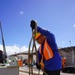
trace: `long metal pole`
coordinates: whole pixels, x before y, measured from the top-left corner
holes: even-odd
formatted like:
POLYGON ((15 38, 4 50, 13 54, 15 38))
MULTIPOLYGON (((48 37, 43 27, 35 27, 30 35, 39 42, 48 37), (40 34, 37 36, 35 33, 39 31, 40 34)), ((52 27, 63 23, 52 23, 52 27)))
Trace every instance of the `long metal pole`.
POLYGON ((3 53, 4 59, 4 63, 6 63, 6 59, 7 55, 6 51, 5 44, 3 36, 2 28, 1 24, 1 20, 0 22, 0 27, 2 39, 3 49, 3 53))

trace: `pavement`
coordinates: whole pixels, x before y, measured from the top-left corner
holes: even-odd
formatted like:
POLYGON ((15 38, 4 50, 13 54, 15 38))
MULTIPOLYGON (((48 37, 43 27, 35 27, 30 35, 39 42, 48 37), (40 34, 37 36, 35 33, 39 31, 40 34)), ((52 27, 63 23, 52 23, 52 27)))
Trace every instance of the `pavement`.
MULTIPOLYGON (((29 68, 27 67, 20 67, 19 70, 19 75, 29 75, 29 68)), ((38 71, 34 66, 33 71, 34 74, 32 75, 38 75, 38 71)), ((60 75, 75 75, 75 74, 69 73, 62 73, 62 71, 60 75)), ((40 75, 44 74, 42 73, 44 72, 40 71, 40 75)))

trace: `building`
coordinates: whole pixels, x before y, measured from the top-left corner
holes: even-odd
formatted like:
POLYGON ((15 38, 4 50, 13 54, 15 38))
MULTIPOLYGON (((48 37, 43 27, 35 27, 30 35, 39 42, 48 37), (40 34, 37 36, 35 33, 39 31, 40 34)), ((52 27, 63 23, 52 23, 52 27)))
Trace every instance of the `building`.
MULTIPOLYGON (((66 59, 66 66, 75 66, 75 46, 71 46, 73 47, 60 48, 59 51, 60 54, 61 52, 62 56, 61 55, 62 59, 64 56, 66 59)), ((28 52, 27 51, 25 52, 19 53, 11 55, 12 56, 17 56, 18 58, 22 58, 24 61, 24 59, 28 59, 28 52)), ((36 61, 36 55, 34 51, 33 56, 33 60, 36 61)))
POLYGON ((73 47, 60 48, 59 51, 62 55, 62 59, 64 56, 66 59, 66 66, 74 66, 75 68, 75 46, 71 46, 73 47))

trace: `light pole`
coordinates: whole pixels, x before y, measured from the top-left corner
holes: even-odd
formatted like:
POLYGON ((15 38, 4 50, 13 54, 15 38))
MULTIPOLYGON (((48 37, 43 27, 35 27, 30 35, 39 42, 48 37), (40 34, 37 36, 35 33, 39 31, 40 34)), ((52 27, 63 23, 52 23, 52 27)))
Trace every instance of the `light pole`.
POLYGON ((71 48, 71 41, 69 41, 70 45, 71 48))
POLYGON ((69 41, 71 50, 72 52, 72 60, 71 64, 74 64, 74 52, 72 48, 71 47, 71 41, 69 41))

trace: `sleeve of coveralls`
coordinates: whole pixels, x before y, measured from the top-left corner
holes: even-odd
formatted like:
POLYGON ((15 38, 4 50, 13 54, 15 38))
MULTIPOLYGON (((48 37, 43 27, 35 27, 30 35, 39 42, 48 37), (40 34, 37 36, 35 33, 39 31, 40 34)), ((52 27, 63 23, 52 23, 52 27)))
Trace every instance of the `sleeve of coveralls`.
POLYGON ((38 49, 38 60, 35 62, 39 63, 38 62, 40 63, 41 59, 42 58, 40 53, 38 49))
POLYGON ((55 37, 54 34, 53 34, 47 30, 44 29, 38 26, 37 27, 37 31, 41 33, 43 35, 49 40, 52 42, 55 41, 55 37))

